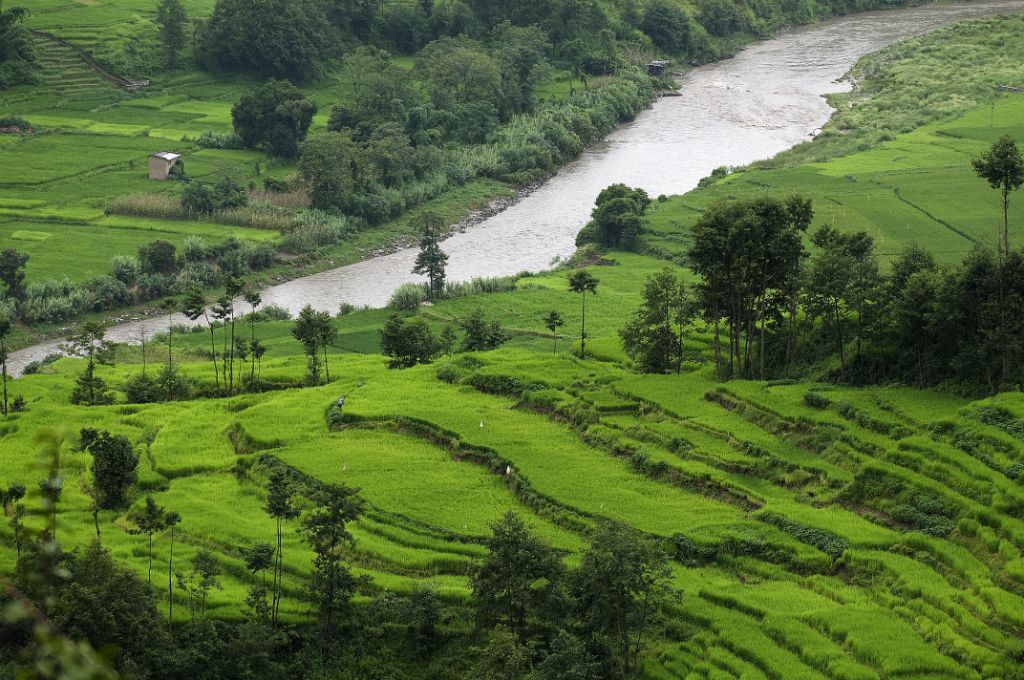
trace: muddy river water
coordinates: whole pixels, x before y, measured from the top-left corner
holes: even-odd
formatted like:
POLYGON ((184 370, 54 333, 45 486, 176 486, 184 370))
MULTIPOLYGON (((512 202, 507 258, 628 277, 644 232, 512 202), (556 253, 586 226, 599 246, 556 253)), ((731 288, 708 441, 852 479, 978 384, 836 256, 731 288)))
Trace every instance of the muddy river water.
MULTIPOLYGON (((831 110, 822 95, 848 88, 840 79, 861 56, 961 19, 1024 10, 1024 0, 980 0, 962 4, 926 6, 853 15, 790 30, 773 39, 752 44, 735 57, 691 70, 681 80, 681 96, 664 98, 567 165, 543 185, 511 207, 445 240, 442 248, 449 254, 448 279, 457 280, 542 270, 573 252, 575 235, 587 220, 594 199, 602 188, 616 182, 642 187, 651 195, 685 193, 718 166, 747 164, 773 155, 811 137, 828 120, 831 110)), ((423 279, 410 273, 416 250, 408 249, 272 286, 261 292, 265 304, 277 304, 295 313, 306 304, 334 313, 341 303, 382 307, 400 284, 423 279)), ((133 342, 144 332, 151 334, 166 329, 165 317, 118 324, 108 329, 108 339, 133 342)), ((29 362, 58 350, 58 341, 36 345, 11 353, 8 366, 15 376, 29 362)))

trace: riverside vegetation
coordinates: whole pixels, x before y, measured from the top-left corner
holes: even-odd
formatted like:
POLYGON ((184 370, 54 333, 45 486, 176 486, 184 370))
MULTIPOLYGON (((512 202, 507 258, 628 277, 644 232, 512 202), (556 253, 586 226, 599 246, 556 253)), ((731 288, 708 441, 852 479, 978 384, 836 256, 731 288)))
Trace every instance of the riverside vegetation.
POLYGON ((11 341, 20 346, 34 333, 55 332, 73 317, 103 318, 113 310, 183 293, 196 285, 211 289, 240 274, 257 283, 356 260, 413 235, 416 213, 429 209, 447 223, 548 173, 650 103, 656 83, 635 68, 654 55, 699 63, 728 55, 745 42, 787 25, 893 3, 830 0, 804 3, 658 0, 638 5, 593 0, 524 6, 472 2, 403 4, 307 2, 266 4, 257 8, 234 2, 167 0, 145 9, 114 0, 82 7, 28 0, 4 13, 4 66, 13 74, 5 85, 29 78, 37 82, 0 91, 0 109, 25 125, 4 127, 19 133, 0 136, 0 246, 31 256, 26 271, 34 302, 18 320, 11 341), (111 256, 129 257, 155 239, 209 253, 179 271, 133 279, 111 256), (146 179, 145 156, 160 149, 184 154, 181 181, 158 185, 146 179), (92 62, 129 81, 148 79, 151 85, 126 93, 91 69, 77 50, 83 50, 92 62), (292 101, 281 117, 252 126, 260 109, 292 101), (347 169, 340 160, 354 154, 360 161, 347 169))
MULTIPOLYGON (((262 306, 250 290, 248 309, 230 309, 239 281, 196 332, 175 328, 139 347, 108 346, 100 325, 86 325, 72 343, 80 358, 56 358, 5 384, 0 476, 6 526, 0 536, 0 569, 6 586, 0 674, 51 677, 63 668, 85 677, 558 678, 1019 678, 1024 662, 1024 409, 1018 304, 1023 193, 1010 191, 1005 248, 1002 197, 971 161, 1024 140, 1024 101, 989 89, 965 96, 965 79, 947 78, 941 86, 963 107, 869 137, 819 153, 814 143, 759 167, 719 173, 687 196, 654 198, 619 184, 602 192, 576 259, 554 272, 461 284, 443 281, 443 246, 425 229, 419 266, 431 274, 431 286, 403 289, 385 310, 304 311, 295 321, 262 306)), ((851 96, 854 116, 862 105, 901 115, 930 90, 892 73, 937 74, 942 52, 969 51, 1008 85, 1024 80, 1021 62, 998 57, 1024 43, 1024 20, 1015 17, 964 23, 863 60, 874 71, 851 96)), ((167 302, 201 317, 202 294, 167 302)), ((166 262, 166 246, 146 254, 166 262)))

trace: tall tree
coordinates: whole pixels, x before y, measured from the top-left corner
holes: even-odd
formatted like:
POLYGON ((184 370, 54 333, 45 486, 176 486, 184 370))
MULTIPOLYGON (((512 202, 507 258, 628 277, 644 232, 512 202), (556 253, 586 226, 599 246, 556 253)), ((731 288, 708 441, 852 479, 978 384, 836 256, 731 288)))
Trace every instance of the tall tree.
POLYGON ((130 441, 122 435, 115 435, 105 431, 97 431, 90 428, 86 428, 81 431, 82 448, 90 454, 93 460, 91 468, 100 507, 108 509, 118 508, 124 503, 126 490, 135 483, 137 476, 136 470, 139 459, 130 441))
MULTIPOLYGON (((271 80, 243 97, 232 108, 231 114, 234 130, 246 147, 263 146, 273 156, 291 159, 298 155, 300 142, 305 138, 317 109, 316 104, 306 98, 304 94, 287 81, 271 80)), ((261 51, 266 48, 260 47, 255 51, 261 51)))
POLYGON ((358 582, 341 562, 341 550, 344 545, 354 546, 354 539, 347 527, 348 523, 356 520, 362 511, 362 503, 357 495, 357 490, 340 484, 323 484, 312 493, 313 508, 302 518, 302 535, 315 553, 310 591, 315 604, 322 637, 326 643, 334 640, 338 630, 339 618, 347 612, 358 582))
POLYGON ((671 587, 672 572, 668 565, 666 556, 660 546, 626 525, 611 523, 600 527, 591 538, 591 547, 584 553, 580 567, 574 575, 573 593, 583 631, 592 640, 604 638, 610 642, 618 658, 620 677, 631 677, 644 646, 644 635, 660 611, 669 601, 673 594, 671 587))
POLYGON ((420 231, 419 252, 415 260, 412 273, 426 275, 428 279, 428 297, 432 300, 438 299, 443 294, 448 256, 440 247, 439 242, 443 223, 440 217, 433 213, 426 213, 421 219, 419 226, 420 231))
POLYGON ((0 253, 0 283, 4 283, 4 297, 19 302, 24 300, 26 295, 25 278, 25 266, 29 260, 29 256, 14 249, 6 249, 0 253))
POLYGON ((664 373, 674 369, 678 370, 682 357, 682 327, 686 321, 687 296, 685 286, 672 269, 667 268, 650 276, 644 286, 642 303, 625 327, 619 332, 625 351, 638 365, 642 371, 652 373, 664 373), (672 325, 679 321, 678 333, 672 325))
POLYGON ((32 72, 32 67, 35 61, 35 54, 31 35, 25 27, 24 22, 28 15, 28 10, 24 7, 11 7, 5 10, 0 1, 0 87, 5 89, 19 84, 35 82, 35 77, 32 72))
POLYGON ((298 516, 298 511, 295 507, 292 500, 292 490, 287 478, 282 470, 274 470, 269 477, 265 510, 275 520, 277 545, 273 567, 272 599, 270 615, 272 623, 277 623, 280 602, 282 594, 283 560, 283 529, 284 521, 298 516))
POLYGON ((516 635, 520 643, 526 644, 529 617, 545 609, 545 601, 551 597, 551 590, 564 572, 564 566, 556 552, 531 534, 519 516, 510 510, 497 522, 491 525, 491 535, 487 541, 488 555, 472 575, 471 582, 479 625, 489 628, 500 622, 516 635), (539 582, 547 585, 538 587, 539 582))
POLYGON ((105 381, 94 374, 97 364, 109 363, 114 344, 105 339, 105 328, 100 322, 86 322, 81 327, 80 332, 70 337, 68 343, 61 347, 69 355, 85 358, 87 362, 85 371, 77 380, 71 396, 71 402, 75 404, 96 405, 113 403, 113 395, 107 390, 105 381))
POLYGON ((330 315, 325 312, 317 312, 310 305, 306 305, 297 316, 291 333, 303 346, 307 359, 307 365, 311 382, 315 385, 320 384, 320 372, 322 364, 326 369, 329 381, 329 367, 327 363, 329 345, 336 337, 337 331, 332 322, 330 315))
POLYGON ((972 160, 972 165, 979 177, 986 179, 992 188, 1001 190, 1004 223, 1003 230, 1002 251, 1006 254, 1010 253, 1008 221, 1009 194, 1024 185, 1024 157, 1014 141, 1008 136, 1003 136, 998 140, 980 157, 972 160))
POLYGON ((565 323, 564 319, 560 313, 556 310, 552 310, 544 317, 544 326, 551 332, 553 341, 553 353, 557 353, 557 332, 565 323))
POLYGON ((146 535, 148 540, 148 563, 147 582, 152 586, 153 535, 167 528, 167 515, 165 510, 155 502, 151 495, 147 495, 143 508, 132 512, 129 517, 135 524, 139 533, 146 535))
POLYGON ((581 359, 585 359, 586 321, 586 297, 588 293, 596 295, 597 286, 599 281, 586 270, 579 270, 570 275, 569 280, 569 289, 570 291, 581 295, 582 312, 581 319, 580 353, 581 359))
POLYGON ((261 581, 250 588, 246 602, 252 610, 254 619, 262 624, 270 621, 270 605, 267 601, 267 592, 265 572, 273 566, 275 550, 272 545, 265 543, 257 543, 251 546, 242 546, 240 551, 245 562, 247 570, 255 576, 263 575, 261 581))
POLYGON ((168 371, 172 369, 173 363, 172 348, 173 350, 173 314, 179 309, 180 303, 176 298, 170 296, 163 299, 160 304, 161 309, 167 314, 167 319, 168 323, 167 330, 168 336, 167 343, 168 347, 167 362, 168 371))
POLYGON ((157 24, 159 28, 160 37, 165 51, 164 64, 168 70, 172 71, 178 67, 178 56, 186 41, 186 33, 185 28, 188 21, 188 15, 180 0, 160 0, 157 6, 157 24))
POLYGON ((230 277, 225 285, 225 297, 231 300, 231 304, 229 310, 230 334, 228 358, 229 362, 228 385, 228 395, 234 394, 234 375, 235 353, 236 344, 235 339, 235 330, 236 320, 234 303, 235 299, 244 289, 244 283, 239 279, 235 277, 230 277))
POLYGON ((195 288, 187 294, 183 302, 183 312, 190 320, 195 321, 201 316, 205 318, 210 334, 210 340, 211 358, 215 373, 215 383, 217 391, 221 393, 220 377, 213 320, 211 318, 211 310, 207 308, 205 298, 201 289, 195 288))
POLYGON ((6 345, 6 340, 12 329, 12 323, 10 319, 0 317, 0 379, 2 379, 2 411, 5 418, 9 415, 8 392, 8 372, 7 368, 8 358, 8 353, 6 345))
POLYGON ((250 359, 250 383, 253 383, 255 379, 255 369, 257 360, 262 357, 262 345, 258 343, 256 335, 257 314, 256 313, 258 307, 262 302, 262 298, 258 292, 254 291, 246 291, 243 297, 246 303, 250 305, 251 311, 249 316, 251 333, 249 345, 250 359))
POLYGON ((166 527, 169 531, 169 540, 168 569, 167 573, 168 579, 168 624, 173 624, 173 592, 172 581, 174 553, 175 527, 182 521, 182 517, 178 512, 172 511, 168 511, 165 516, 165 523, 166 527))

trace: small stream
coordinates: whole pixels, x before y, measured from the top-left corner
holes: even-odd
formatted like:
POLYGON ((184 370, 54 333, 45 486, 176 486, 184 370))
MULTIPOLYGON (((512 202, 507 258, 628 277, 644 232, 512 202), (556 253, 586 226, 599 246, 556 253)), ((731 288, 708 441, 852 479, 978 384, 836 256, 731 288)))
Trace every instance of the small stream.
MULTIPOLYGON (((615 181, 644 188, 652 197, 689 191, 716 167, 744 165, 769 157, 812 137, 832 114, 822 95, 847 89, 849 84, 839 81, 861 56, 962 19, 1024 10, 1024 0, 980 0, 963 4, 935 5, 858 14, 793 29, 773 39, 755 43, 730 59, 693 69, 681 79, 681 96, 659 99, 654 106, 592 147, 520 202, 444 241, 443 248, 449 254, 448 278, 454 281, 548 269, 555 260, 572 255, 576 233, 587 220, 597 193, 615 181)), ((320 310, 335 312, 341 303, 382 307, 400 284, 424 280, 410 273, 417 250, 411 248, 269 287, 261 292, 264 303, 281 306, 296 314, 307 303, 320 310)), ((136 342, 143 333, 150 335, 167 329, 166 316, 110 326, 106 337, 117 342, 136 342)), ((60 342, 53 340, 10 353, 9 370, 17 376, 26 364, 57 351, 60 342)), ((174 322, 191 323, 181 315, 174 322)))

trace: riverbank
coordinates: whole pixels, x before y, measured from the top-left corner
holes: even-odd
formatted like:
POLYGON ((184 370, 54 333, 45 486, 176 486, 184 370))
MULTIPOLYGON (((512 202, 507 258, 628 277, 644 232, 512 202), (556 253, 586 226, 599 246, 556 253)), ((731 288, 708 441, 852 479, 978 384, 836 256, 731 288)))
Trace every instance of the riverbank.
MULTIPOLYGON (((652 196, 683 193, 720 165, 740 166, 772 156, 800 142, 827 122, 833 111, 822 96, 835 91, 837 82, 863 55, 961 18, 996 13, 1024 6, 1021 2, 1002 1, 957 5, 939 5, 857 15, 794 30, 774 40, 755 43, 734 58, 692 70, 682 80, 684 97, 665 98, 563 167, 553 178, 516 203, 444 242, 449 256, 449 279, 458 280, 547 269, 555 258, 566 258, 573 252, 575 235, 588 217, 595 195, 608 184, 620 182, 645 188, 652 196)), ((266 288, 263 300, 296 311, 306 302, 332 313, 342 304, 383 306, 395 287, 417 279, 410 273, 415 252, 411 248, 266 288)), ((41 357, 47 348, 40 347, 16 355, 20 365, 41 357)), ((131 332, 115 327, 110 333, 130 339, 131 332)))

